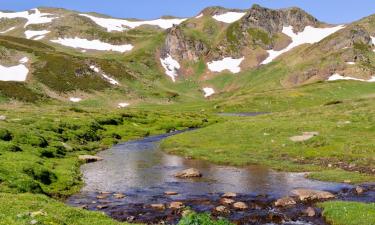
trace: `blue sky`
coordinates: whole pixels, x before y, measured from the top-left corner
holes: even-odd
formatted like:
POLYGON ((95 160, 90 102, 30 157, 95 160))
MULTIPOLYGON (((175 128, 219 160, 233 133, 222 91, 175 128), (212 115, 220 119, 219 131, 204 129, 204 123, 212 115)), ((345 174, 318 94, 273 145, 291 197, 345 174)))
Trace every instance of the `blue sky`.
POLYGON ((297 6, 302 8, 316 17, 323 21, 336 24, 350 22, 375 13, 375 0, 0 0, 0 10, 8 10, 17 11, 24 10, 40 6, 59 7, 76 10, 84 12, 98 12, 116 17, 129 18, 151 19, 159 17, 163 15, 171 15, 183 17, 187 17, 195 15, 202 9, 208 6, 220 5, 225 7, 246 9, 251 7, 251 5, 255 3, 272 8, 283 8, 293 6, 297 6))

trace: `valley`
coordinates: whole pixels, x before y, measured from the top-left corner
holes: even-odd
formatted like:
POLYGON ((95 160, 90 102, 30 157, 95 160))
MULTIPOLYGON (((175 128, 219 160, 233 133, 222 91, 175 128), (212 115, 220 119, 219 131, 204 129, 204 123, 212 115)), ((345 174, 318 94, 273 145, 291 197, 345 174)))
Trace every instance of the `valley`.
POLYGON ((21 12, 0 12, 0 200, 0 224, 177 224, 222 224, 373 225, 375 216, 375 16, 371 15, 349 24, 328 24, 295 7, 277 10, 255 5, 246 10, 208 7, 192 18, 163 17, 153 20, 119 19, 95 13, 85 13, 57 8, 39 8, 21 12), (299 188, 332 192, 333 198, 302 200, 292 192, 299 188), (189 168, 200 169, 202 178, 184 179, 176 178, 174 174, 189 168), (291 197, 295 204, 279 206, 275 203, 282 197, 291 197), (227 192, 234 192, 236 196, 221 197, 227 192), (231 203, 222 203, 223 199, 231 199, 231 203), (170 206, 177 202, 184 206, 170 206), (178 192, 169 195, 164 192, 178 192))

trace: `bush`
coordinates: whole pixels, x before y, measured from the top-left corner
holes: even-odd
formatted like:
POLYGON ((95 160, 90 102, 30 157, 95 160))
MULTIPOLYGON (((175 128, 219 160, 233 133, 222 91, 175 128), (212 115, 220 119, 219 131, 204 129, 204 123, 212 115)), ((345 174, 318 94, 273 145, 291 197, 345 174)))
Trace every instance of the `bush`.
POLYGON ((213 220, 210 216, 210 215, 206 213, 204 214, 190 213, 179 221, 178 225, 231 225, 233 224, 228 221, 223 219, 217 220, 213 220))
POLYGON ((11 141, 13 138, 13 134, 12 136, 11 132, 6 129, 1 128, 0 131, 0 140, 7 141, 11 141))
POLYGON ((41 182, 42 184, 49 185, 57 179, 56 175, 47 169, 42 167, 43 166, 36 166, 38 167, 26 168, 25 167, 24 172, 32 178, 37 181, 41 182))

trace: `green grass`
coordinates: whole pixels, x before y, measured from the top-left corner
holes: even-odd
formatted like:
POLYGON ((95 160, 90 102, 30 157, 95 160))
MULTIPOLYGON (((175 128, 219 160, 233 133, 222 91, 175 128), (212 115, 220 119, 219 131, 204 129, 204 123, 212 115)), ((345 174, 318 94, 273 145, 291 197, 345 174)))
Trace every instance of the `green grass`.
POLYGON ((350 202, 332 201, 327 202, 319 204, 323 209, 323 215, 328 222, 332 225, 375 225, 375 203, 365 204, 367 203, 350 202))
POLYGON ((179 221, 178 225, 231 225, 233 224, 224 219, 215 220, 211 218, 212 217, 208 214, 204 214, 190 213, 189 214, 185 216, 179 221))
POLYGON ((107 225, 128 224, 126 223, 120 223, 113 220, 104 214, 70 207, 61 202, 54 200, 43 195, 27 194, 12 194, 0 193, 0 199, 1 203, 0 208, 0 224, 5 225, 11 225, 30 224, 34 219, 41 225, 64 224, 85 225, 89 224, 96 225, 101 225, 105 224, 107 225))
POLYGON ((341 104, 314 107, 296 111, 295 110, 249 118, 232 118, 225 122, 217 124, 198 130, 171 137, 163 141, 161 146, 168 152, 210 161, 216 163, 240 166, 252 164, 266 165, 279 170, 296 171, 328 171, 310 175, 317 179, 343 182, 347 180, 357 183, 367 181, 375 181, 375 176, 364 173, 348 172, 342 165, 352 165, 355 169, 369 173, 374 168, 375 152, 375 143, 372 137, 375 135, 374 123, 375 119, 375 104, 372 98, 367 99, 348 101, 341 104), (318 136, 303 142, 292 142, 289 138, 310 131, 320 132, 318 136))

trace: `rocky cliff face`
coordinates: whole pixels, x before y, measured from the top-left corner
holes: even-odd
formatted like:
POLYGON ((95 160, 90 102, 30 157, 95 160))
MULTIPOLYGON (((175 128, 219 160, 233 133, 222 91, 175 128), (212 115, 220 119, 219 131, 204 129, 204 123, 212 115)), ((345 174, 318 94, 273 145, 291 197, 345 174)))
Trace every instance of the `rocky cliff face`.
POLYGON ((187 37, 183 32, 179 26, 175 26, 167 30, 167 36, 162 50, 161 55, 164 59, 169 53, 175 60, 181 61, 185 61, 184 60, 197 62, 201 56, 203 56, 208 53, 208 48, 205 43, 201 41, 187 37))

